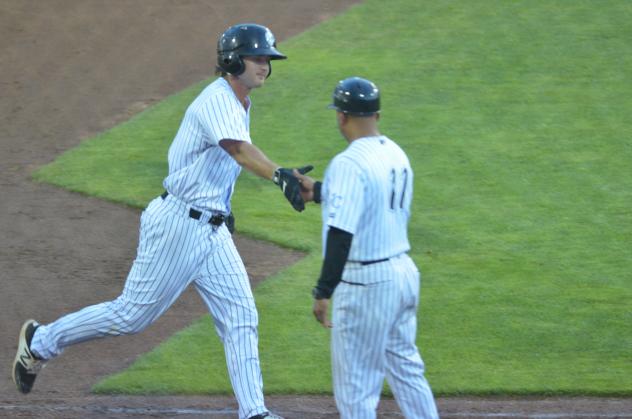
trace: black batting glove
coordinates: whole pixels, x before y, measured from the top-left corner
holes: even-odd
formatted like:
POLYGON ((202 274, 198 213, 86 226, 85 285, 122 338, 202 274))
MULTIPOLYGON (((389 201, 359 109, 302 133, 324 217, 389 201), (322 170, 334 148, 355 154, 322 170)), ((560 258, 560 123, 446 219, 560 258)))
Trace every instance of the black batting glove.
MULTIPOLYGON (((295 210, 300 212, 304 210, 305 204, 300 193, 300 184, 298 179, 293 174, 293 168, 284 168, 280 167, 275 170, 272 181, 279 186, 287 199, 295 210)), ((313 169, 312 164, 295 169, 301 174, 305 174, 313 169)))

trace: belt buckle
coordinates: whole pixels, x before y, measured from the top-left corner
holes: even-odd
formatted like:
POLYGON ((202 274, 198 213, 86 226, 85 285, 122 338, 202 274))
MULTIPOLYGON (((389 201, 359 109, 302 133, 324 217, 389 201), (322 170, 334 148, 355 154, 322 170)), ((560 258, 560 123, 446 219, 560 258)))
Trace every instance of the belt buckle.
POLYGON ((214 227, 218 227, 222 225, 225 221, 226 217, 222 213, 208 215, 210 214, 203 212, 197 210, 193 208, 189 208, 189 217, 197 220, 204 224, 208 223, 214 226, 214 227))

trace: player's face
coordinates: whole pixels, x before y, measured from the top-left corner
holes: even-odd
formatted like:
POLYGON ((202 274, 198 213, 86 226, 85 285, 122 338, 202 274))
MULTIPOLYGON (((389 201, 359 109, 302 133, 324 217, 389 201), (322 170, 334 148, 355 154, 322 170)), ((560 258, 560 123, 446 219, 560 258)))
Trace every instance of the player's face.
POLYGON ((251 56, 249 57, 244 57, 243 60, 245 64, 245 70, 239 77, 242 83, 249 89, 260 87, 264 84, 270 69, 270 58, 267 56, 251 56))

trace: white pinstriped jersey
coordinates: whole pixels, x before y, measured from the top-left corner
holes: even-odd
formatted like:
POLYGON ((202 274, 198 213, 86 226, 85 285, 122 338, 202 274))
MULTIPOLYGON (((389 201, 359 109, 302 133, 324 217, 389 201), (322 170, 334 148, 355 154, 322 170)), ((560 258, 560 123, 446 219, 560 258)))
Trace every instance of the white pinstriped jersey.
POLYGON ((357 139, 333 159, 326 171, 321 191, 323 210, 323 237, 325 241, 329 228, 335 227, 353 234, 348 261, 376 261, 372 264, 347 263, 333 295, 332 363, 334 394, 341 419, 374 419, 385 377, 405 418, 439 418, 430 386, 424 376, 425 367, 415 343, 417 323, 416 317, 419 300, 420 274, 412 259, 406 254, 410 249, 407 233, 413 187, 413 174, 408 158, 398 145, 385 136, 371 136, 357 139))
POLYGON ((341 153, 334 158, 326 170, 322 188, 323 243, 325 243, 329 227, 335 227, 348 232, 354 235, 348 259, 352 261, 368 261, 389 258, 408 251, 410 247, 407 234, 407 226, 412 198, 413 174, 408 158, 397 144, 385 136, 376 136, 356 139, 341 153))
POLYGON ((219 78, 203 90, 188 108, 168 154, 169 172, 163 183, 166 190, 180 199, 201 210, 214 211, 227 214, 231 211, 230 202, 236 180, 241 171, 241 166, 219 146, 220 139, 231 139, 251 142, 249 127, 250 103, 247 109, 243 107, 230 85, 224 78, 219 78))
POLYGON ((258 350, 258 315, 247 272, 226 225, 215 226, 208 222, 213 212, 230 213, 230 197, 242 167, 218 145, 221 138, 251 142, 249 131, 249 100, 244 108, 225 79, 219 78, 204 89, 189 107, 168 153, 169 173, 163 183, 169 194, 154 198, 143 212, 136 258, 126 280, 122 294, 115 300, 90 306, 64 316, 49 324, 40 326, 32 338, 31 349, 43 359, 51 359, 61 354, 66 347, 101 337, 134 334, 143 330, 163 314, 189 285, 194 285, 213 317, 216 332, 225 346, 228 372, 239 407, 239 418, 244 419, 266 412, 258 350), (202 212, 199 219, 191 216, 191 206, 202 212))

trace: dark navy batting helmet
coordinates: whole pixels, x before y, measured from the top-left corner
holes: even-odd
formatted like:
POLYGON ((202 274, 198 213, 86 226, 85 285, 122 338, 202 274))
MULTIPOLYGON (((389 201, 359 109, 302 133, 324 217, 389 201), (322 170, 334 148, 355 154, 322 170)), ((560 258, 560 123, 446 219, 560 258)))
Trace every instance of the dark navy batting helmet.
POLYGON ((333 103, 329 105, 329 108, 351 115, 358 116, 369 116, 379 112, 380 108, 380 97, 379 90, 373 82, 359 77, 350 77, 339 82, 336 87, 333 93, 333 103))
MULTIPOLYGON (((276 49, 276 41, 272 32, 266 27, 261 25, 249 23, 235 25, 229 28, 220 36, 217 46, 217 66, 224 72, 234 75, 239 75, 244 72, 245 66, 242 57, 249 56, 267 56, 272 60, 284 59, 288 58, 276 49)), ((271 72, 271 64, 270 69, 269 76, 271 72)))

